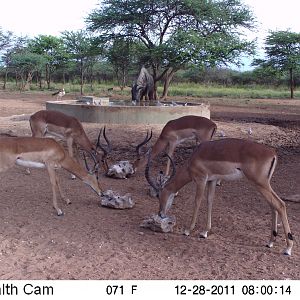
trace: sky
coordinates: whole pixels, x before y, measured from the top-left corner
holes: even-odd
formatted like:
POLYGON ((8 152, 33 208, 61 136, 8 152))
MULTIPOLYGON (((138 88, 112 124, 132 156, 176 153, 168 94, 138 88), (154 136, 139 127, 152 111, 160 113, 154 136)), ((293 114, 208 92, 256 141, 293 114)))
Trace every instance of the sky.
POLYGON ((0 27, 6 31, 11 31, 18 36, 24 36, 35 37, 41 34, 59 36, 62 31, 76 31, 84 28, 86 24, 84 20, 93 9, 97 8, 97 4, 101 2, 98 0, 35 0, 0 0, 0 27))
MULTIPOLYGON (((102 1, 98 0, 52 0, 48 1, 42 0, 0 0, 0 26, 4 30, 9 30, 18 35, 26 35, 33 37, 41 34, 54 35, 58 35, 65 30, 77 30, 82 29, 86 26, 84 20, 92 10, 102 1)), ((300 20, 299 16, 300 0, 243 0, 244 3, 250 6, 258 20, 259 24, 259 33, 255 33, 259 36, 265 36, 268 30, 284 30, 289 28, 293 31, 300 32, 300 20)))
POLYGON ((258 37, 261 42, 264 39, 270 30, 274 31, 290 29, 293 32, 300 32, 300 20, 299 16, 300 0, 243 0, 243 2, 249 6, 252 11, 253 11, 258 23, 258 32, 253 33, 253 37, 258 37))
MULTIPOLYGON (((59 36, 62 31, 76 31, 85 27, 85 19, 92 10, 96 8, 101 1, 99 0, 4 0, 0 0, 0 27, 6 31, 11 31, 18 36, 28 36, 32 38, 41 34, 59 36)), ((289 29, 294 32, 300 32, 300 21, 299 14, 300 0, 241 0, 250 7, 256 17, 258 24, 258 30, 254 33, 250 33, 247 37, 251 39, 257 38, 259 47, 263 45, 263 41, 270 30, 284 30, 289 29)))

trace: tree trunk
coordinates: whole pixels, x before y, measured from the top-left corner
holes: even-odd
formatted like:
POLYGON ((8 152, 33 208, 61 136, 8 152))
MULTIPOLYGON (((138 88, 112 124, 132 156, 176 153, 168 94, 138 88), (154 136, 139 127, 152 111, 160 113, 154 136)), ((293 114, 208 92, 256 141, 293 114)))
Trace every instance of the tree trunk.
POLYGON ((291 68, 289 69, 290 73, 290 85, 291 99, 295 98, 294 97, 294 84, 293 69, 291 68))
POLYGON ((63 70, 63 86, 65 86, 66 82, 65 70, 63 70))
POLYGON ((162 100, 166 100, 167 96, 170 83, 176 71, 172 68, 170 71, 165 74, 164 86, 163 93, 161 97, 162 100))
POLYGON ((30 90, 30 86, 32 81, 32 74, 29 70, 26 77, 26 81, 25 79, 24 82, 22 90, 30 90))
POLYGON ((49 64, 46 64, 46 74, 45 75, 47 84, 47 88, 50 89, 50 69, 49 64))
POLYGON ((8 68, 5 68, 5 73, 3 86, 3 90, 7 89, 6 88, 7 79, 8 75, 8 68))
POLYGON ((84 82, 83 67, 83 61, 81 58, 80 63, 80 78, 81 76, 80 82, 80 86, 81 86, 80 88, 80 92, 82 96, 83 94, 83 86, 84 82))
POLYGON ((121 89, 123 92, 123 90, 126 85, 126 71, 124 67, 122 70, 122 82, 121 89))
POLYGON ((42 76, 41 72, 38 72, 39 82, 39 87, 41 91, 42 89, 42 76))
POLYGON ((18 75, 16 71, 15 73, 15 84, 17 88, 18 86, 18 75))
POLYGON ((93 63, 91 63, 89 72, 90 74, 90 88, 92 92, 93 90, 93 84, 94 80, 93 69, 93 63))
POLYGON ((157 66, 153 65, 152 64, 153 75, 154 87, 154 91, 153 95, 155 101, 156 100, 158 99, 157 88, 157 81, 158 83, 157 74, 157 66))

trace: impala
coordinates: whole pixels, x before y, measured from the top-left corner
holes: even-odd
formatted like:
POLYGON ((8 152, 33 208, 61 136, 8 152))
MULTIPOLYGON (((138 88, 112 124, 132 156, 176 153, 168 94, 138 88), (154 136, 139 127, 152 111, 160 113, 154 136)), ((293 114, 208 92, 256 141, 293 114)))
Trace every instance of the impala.
MULTIPOLYGON (((106 173, 108 169, 106 159, 108 154, 110 150, 110 143, 106 136, 105 129, 104 126, 103 135, 107 144, 107 149, 101 144, 100 139, 102 132, 101 128, 98 138, 97 145, 93 145, 87 136, 80 121, 76 118, 57 111, 46 110, 42 110, 35 113, 31 116, 29 121, 33 137, 37 137, 52 136, 61 138, 66 140, 67 145, 69 154, 72 158, 74 155, 74 145, 81 147, 85 151, 95 156, 97 161, 102 162, 102 165, 106 173), (98 146, 102 150, 103 154, 98 151, 98 146)), ((78 154, 76 150, 76 157, 78 161, 78 154)))
POLYGON ((97 174, 98 164, 94 158, 95 164, 93 170, 89 170, 87 171, 66 152, 58 142, 51 138, 21 137, 4 137, 0 139, 0 172, 3 172, 11 168, 16 165, 33 168, 47 168, 52 188, 53 198, 53 206, 56 210, 58 216, 63 214, 62 210, 58 207, 56 191, 58 189, 60 196, 68 204, 72 202, 63 194, 56 173, 56 169, 62 168, 74 174, 85 183, 91 187, 98 195, 102 194, 96 174, 97 174))
POLYGON ((202 196, 207 185, 207 198, 208 208, 206 229, 201 233, 201 237, 206 238, 211 228, 211 218, 212 206, 215 190, 217 180, 236 180, 245 176, 255 186, 269 204, 272 212, 271 238, 267 246, 272 247, 276 239, 277 233, 277 218, 279 214, 282 221, 287 247, 284 253, 290 256, 293 244, 293 238, 289 226, 285 204, 273 190, 270 184, 270 181, 276 166, 277 160, 277 156, 275 150, 264 145, 252 141, 229 138, 201 143, 195 150, 185 166, 181 167, 175 175, 173 171, 171 178, 163 188, 156 185, 149 175, 150 159, 145 170, 145 175, 150 185, 157 190, 159 201, 159 215, 164 218, 172 204, 175 193, 188 183, 194 181, 196 185, 195 207, 189 229, 184 232, 188 235, 195 227, 202 196))
MULTIPOLYGON (((151 155, 150 159, 154 159, 157 155, 163 151, 168 147, 167 153, 171 158, 177 145, 189 139, 195 138, 197 143, 210 140, 213 136, 218 126, 212 121, 204 117, 189 115, 172 120, 167 123, 162 130, 160 135, 157 140, 153 146, 151 151, 151 155)), ((152 135, 152 131, 150 135, 147 132, 147 135, 143 142, 136 146, 137 158, 134 164, 134 170, 136 171, 138 168, 145 167, 147 163, 147 155, 141 156, 141 147, 150 141, 152 135)), ((170 160, 168 160, 165 173, 167 175, 169 175, 170 167, 170 160)))

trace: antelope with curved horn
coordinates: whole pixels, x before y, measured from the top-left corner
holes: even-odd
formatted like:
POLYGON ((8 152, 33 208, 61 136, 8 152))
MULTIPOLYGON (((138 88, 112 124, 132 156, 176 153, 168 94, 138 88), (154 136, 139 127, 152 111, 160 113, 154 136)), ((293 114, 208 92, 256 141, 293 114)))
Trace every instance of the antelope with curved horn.
MULTIPOLYGON (((111 150, 110 142, 107 138, 105 128, 100 130, 98 137, 96 146, 91 143, 85 132, 81 123, 77 118, 70 116, 58 111, 46 110, 41 110, 32 115, 29 120, 33 138, 34 137, 42 137, 49 136, 58 137, 66 140, 69 156, 74 157, 74 145, 78 146, 91 155, 94 155, 97 161, 101 162, 106 173, 108 169, 108 167, 106 159, 108 154, 111 150), (100 143, 100 139, 102 132, 107 145, 106 147, 100 143), (103 153, 98 152, 100 147, 103 153)), ((76 158, 78 162, 78 153, 76 148, 76 158)))
POLYGON ((276 166, 277 160, 277 155, 274 149, 262 144, 247 140, 229 138, 213 141, 203 142, 197 147, 186 164, 177 171, 175 176, 162 188, 153 184, 153 181, 149 180, 149 167, 145 169, 145 174, 147 181, 158 191, 159 205, 159 216, 165 217, 172 204, 175 194, 184 186, 192 181, 196 184, 195 207, 189 229, 185 231, 188 236, 194 228, 197 220, 200 204, 207 185, 207 198, 208 208, 206 229, 201 233, 201 237, 206 238, 211 228, 211 218, 212 206, 217 180, 236 180, 245 177, 253 184, 262 195, 271 207, 272 216, 271 229, 271 237, 267 246, 272 247, 276 239, 277 233, 277 223, 278 213, 282 221, 287 247, 284 253, 287 255, 291 255, 293 240, 288 221, 285 203, 279 197, 274 191, 270 185, 270 181, 276 166))
POLYGON ((100 196, 102 192, 98 182, 98 170, 99 164, 93 154, 94 166, 92 170, 88 169, 88 172, 66 152, 58 142, 51 138, 23 137, 2 137, 0 144, 0 172, 3 172, 11 168, 16 165, 33 168, 46 168, 49 175, 52 188, 53 198, 53 207, 56 209, 57 215, 63 215, 62 211, 58 206, 56 192, 58 190, 61 197, 68 204, 72 203, 69 199, 65 197, 61 189, 56 172, 57 168, 62 168, 76 175, 81 180, 88 185, 100 196))
MULTIPOLYGON (((189 139, 195 138, 197 143, 210 140, 213 136, 217 128, 217 126, 214 122, 207 118, 198 116, 189 115, 172 120, 167 123, 162 130, 160 135, 154 145, 153 145, 150 158, 153 159, 161 152, 168 148, 167 153, 171 158, 174 152, 177 145, 189 139)), ((137 158, 133 165, 136 172, 140 168, 145 167, 147 163, 147 155, 141 156, 141 147, 148 143, 152 136, 152 130, 150 136, 147 131, 147 135, 143 142, 136 146, 136 150, 137 154, 137 158)), ((170 167, 170 160, 168 160, 165 173, 167 175, 169 175, 170 167)))

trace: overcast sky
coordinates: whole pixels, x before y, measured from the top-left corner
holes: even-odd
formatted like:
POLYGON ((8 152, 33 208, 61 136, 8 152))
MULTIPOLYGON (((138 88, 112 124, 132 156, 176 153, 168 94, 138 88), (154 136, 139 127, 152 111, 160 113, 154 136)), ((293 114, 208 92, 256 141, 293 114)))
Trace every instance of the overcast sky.
POLYGON ((85 28, 85 24, 84 20, 91 11, 95 8, 100 1, 98 0, 34 0, 1 0, 0 13, 0 26, 4 30, 10 30, 16 35, 34 37, 41 34, 59 36, 61 32, 66 30, 70 31, 74 31, 85 28))
POLYGON ((257 36, 260 40, 263 40, 270 30, 274 31, 281 30, 285 30, 289 29, 294 32, 300 32, 300 20, 299 16, 300 0, 243 0, 245 4, 246 4, 250 7, 257 19, 258 25, 258 32, 254 33, 253 36, 257 36))
MULTIPOLYGON (((85 27, 84 18, 101 2, 98 0, 52 0, 48 1, 40 0, 1 0, 0 19, 0 27, 5 30, 11 30, 17 35, 26 35, 33 37, 41 34, 58 35, 65 30, 77 30, 85 27)), ((300 18, 299 16, 300 0, 242 0, 252 8, 260 24, 260 31, 259 35, 265 35, 268 30, 276 30, 289 28, 293 31, 300 32, 300 18)))
MULTIPOLYGON (((16 35, 34 37, 40 34, 59 36, 64 30, 75 31, 85 27, 85 19, 92 10, 96 8, 101 0, 51 0, 47 1, 43 0, 1 0, 0 13, 0 27, 4 30, 10 30, 16 35)), ((265 37, 269 30, 284 30, 289 29, 294 32, 300 32, 300 19, 299 15, 300 9, 300 0, 243 0, 245 4, 249 5, 257 19, 259 27, 257 32, 249 34, 250 39, 258 38, 259 45, 262 45, 265 37)))

